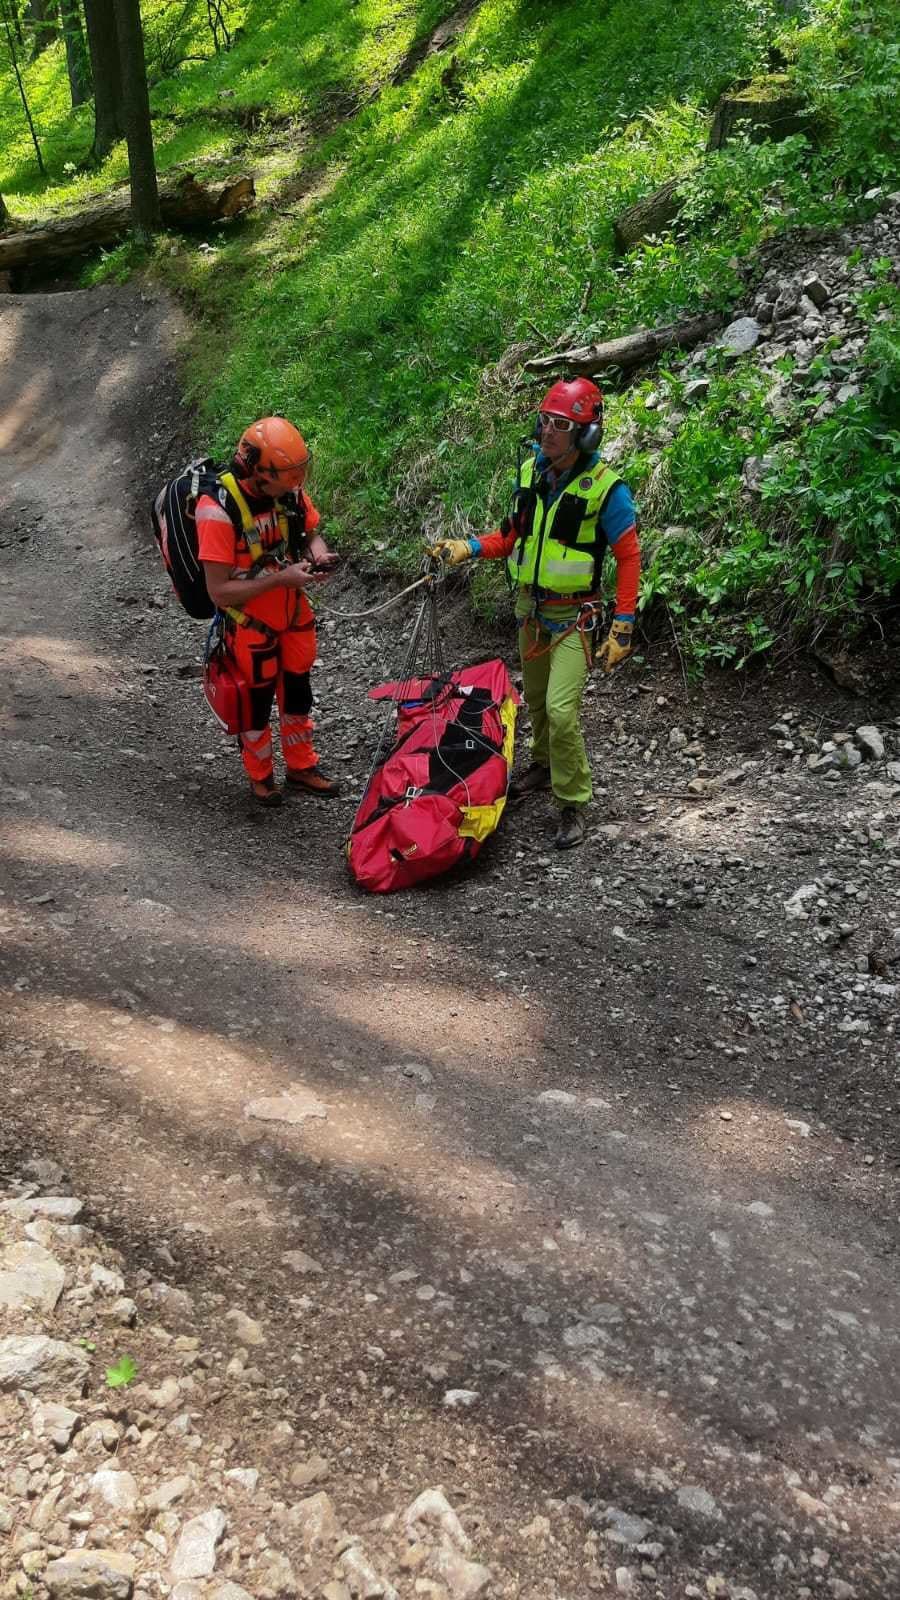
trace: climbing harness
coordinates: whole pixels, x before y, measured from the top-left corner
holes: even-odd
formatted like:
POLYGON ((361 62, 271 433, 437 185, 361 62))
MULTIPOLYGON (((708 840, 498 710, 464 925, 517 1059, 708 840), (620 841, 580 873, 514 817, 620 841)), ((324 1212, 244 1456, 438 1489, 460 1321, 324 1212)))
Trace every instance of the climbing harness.
POLYGON ((588 672, 593 671, 595 662, 596 636, 602 617, 602 603, 595 598, 581 603, 577 617, 570 623, 554 623, 540 617, 534 612, 523 620, 521 626, 526 633, 532 624, 534 629, 533 643, 523 651, 523 660, 529 662, 538 659, 554 650, 568 637, 577 632, 584 651, 588 672), (552 635, 547 645, 539 647, 541 630, 552 635))

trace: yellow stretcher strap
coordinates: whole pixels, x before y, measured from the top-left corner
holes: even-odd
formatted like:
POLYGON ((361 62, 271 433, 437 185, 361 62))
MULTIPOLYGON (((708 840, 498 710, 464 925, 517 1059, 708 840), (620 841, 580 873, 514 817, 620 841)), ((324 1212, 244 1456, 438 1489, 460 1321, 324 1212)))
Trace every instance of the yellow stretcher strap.
MULTIPOLYGON (((473 838, 481 842, 491 834, 498 826, 507 802, 505 794, 494 802, 462 808, 463 821, 459 828, 459 836, 473 838)), ((499 713, 504 728, 503 755, 511 771, 514 753, 515 729, 517 710, 515 702, 510 696, 502 702, 499 713)))

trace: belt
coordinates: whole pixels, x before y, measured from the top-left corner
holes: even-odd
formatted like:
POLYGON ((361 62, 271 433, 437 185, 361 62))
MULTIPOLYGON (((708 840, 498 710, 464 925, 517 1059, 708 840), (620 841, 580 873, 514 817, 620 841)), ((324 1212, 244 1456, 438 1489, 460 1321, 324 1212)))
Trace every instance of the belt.
POLYGON ((582 591, 574 594, 564 594, 530 588, 528 592, 532 594, 536 600, 538 605, 575 604, 581 605, 594 602, 597 598, 596 594, 582 591))

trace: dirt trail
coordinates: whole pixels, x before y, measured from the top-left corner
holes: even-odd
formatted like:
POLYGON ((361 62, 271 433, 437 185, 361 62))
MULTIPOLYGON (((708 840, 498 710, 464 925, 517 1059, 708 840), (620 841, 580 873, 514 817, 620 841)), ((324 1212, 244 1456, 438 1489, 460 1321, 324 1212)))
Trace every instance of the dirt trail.
POLYGON ((0 607, 2 611, 3 1111, 0 1153, 11 1168, 22 1151, 60 1159, 103 1229, 136 1262, 191 1290, 208 1329, 235 1303, 271 1328, 264 1382, 239 1418, 256 1465, 269 1462, 272 1421, 285 1416, 343 1466, 335 1497, 374 1519, 436 1482, 468 1509, 499 1594, 554 1597, 622 1592, 890 1597, 900 1588, 896 1150, 900 788, 882 766, 828 783, 779 751, 767 728, 785 710, 821 732, 876 722, 896 752, 900 704, 867 705, 800 679, 711 690, 688 706, 667 664, 595 688, 589 709, 602 792, 586 850, 558 858, 541 806, 516 813, 470 875, 389 902, 362 899, 348 886, 339 852, 367 757, 359 694, 385 661, 386 632, 324 630, 317 684, 324 752, 348 774, 349 797, 335 805, 299 800, 275 816, 248 810, 237 759, 203 710, 195 669, 200 631, 174 609, 133 502, 181 444, 170 353, 177 320, 133 291, 0 299, 0 607), (295 1126, 249 1118, 247 1103, 288 1090, 314 1097, 316 1114, 295 1126), (670 731, 700 741, 710 777, 691 791, 692 767, 670 731), (785 915, 791 894, 814 882, 810 919, 785 915), (324 1270, 306 1277, 283 1258, 300 1248, 324 1270), (646 1521, 626 1538, 608 1506, 646 1521), (453 1389, 477 1391, 468 1409, 443 1403, 453 1389))

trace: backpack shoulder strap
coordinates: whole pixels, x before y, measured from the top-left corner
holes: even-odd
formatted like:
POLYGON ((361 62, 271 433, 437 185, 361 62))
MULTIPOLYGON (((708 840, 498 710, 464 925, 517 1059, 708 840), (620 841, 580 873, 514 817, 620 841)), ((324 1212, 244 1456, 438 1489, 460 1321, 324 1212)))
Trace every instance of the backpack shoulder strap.
POLYGON ((225 472, 218 474, 219 482, 232 502, 238 513, 242 532, 246 541, 253 564, 263 557, 262 545, 256 534, 256 528, 253 515, 233 473, 225 472))

